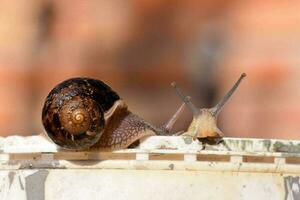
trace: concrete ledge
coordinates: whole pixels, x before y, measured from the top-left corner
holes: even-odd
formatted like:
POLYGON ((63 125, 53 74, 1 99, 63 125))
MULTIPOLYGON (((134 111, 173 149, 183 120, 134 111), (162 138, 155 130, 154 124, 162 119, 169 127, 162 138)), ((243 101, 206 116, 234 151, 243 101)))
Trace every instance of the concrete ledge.
POLYGON ((251 139, 243 138, 224 138, 225 144, 213 145, 204 145, 198 141, 193 141, 183 137, 175 136, 168 137, 162 136, 155 136, 144 139, 138 148, 113 151, 68 151, 60 149, 42 136, 32 136, 28 137, 13 136, 5 138, 0 138, 0 191, 0 199, 53 199, 57 200, 64 199, 109 199, 113 196, 115 200, 136 199, 150 200, 155 199, 250 199, 297 199, 299 195, 300 157, 299 149, 300 141, 251 139))
MULTIPOLYGON (((278 152, 281 153, 292 153, 296 154, 300 153, 300 141, 296 140, 286 140, 266 139, 244 138, 224 138, 224 143, 216 145, 205 145, 205 150, 216 151, 246 152, 251 153, 265 152, 274 153, 278 152)), ((28 136, 26 137, 18 136, 0 137, 0 152, 9 153, 16 153, 53 152, 61 152, 66 150, 61 149, 52 142, 43 136, 39 135, 35 136, 28 136)), ((194 141, 189 138, 184 137, 180 136, 150 136, 152 137, 145 138, 137 149, 142 150, 169 150, 192 151, 201 151, 204 149, 204 145, 197 140, 194 141)), ((122 152, 131 151, 126 149, 127 150, 120 150, 115 152, 122 152)))

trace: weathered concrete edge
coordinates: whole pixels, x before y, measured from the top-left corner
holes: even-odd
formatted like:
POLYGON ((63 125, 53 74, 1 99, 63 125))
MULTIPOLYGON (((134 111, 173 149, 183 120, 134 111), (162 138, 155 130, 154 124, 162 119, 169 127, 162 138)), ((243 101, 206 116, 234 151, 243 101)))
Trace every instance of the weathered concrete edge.
MULTIPOLYGON (((182 150, 203 150, 204 147, 206 150, 219 151, 226 151, 249 152, 271 152, 294 153, 300 153, 300 140, 288 140, 268 139, 246 138, 232 138, 228 137, 224 138, 224 142, 217 145, 205 145, 200 142, 196 140, 195 141, 189 140, 184 137, 180 136, 151 136, 143 140, 138 148, 147 150, 151 149, 182 150)), ((49 152, 62 152, 66 151, 58 147, 53 143, 44 137, 39 135, 35 136, 18 136, 0 137, 0 153, 17 153, 40 152, 44 153, 49 152)))

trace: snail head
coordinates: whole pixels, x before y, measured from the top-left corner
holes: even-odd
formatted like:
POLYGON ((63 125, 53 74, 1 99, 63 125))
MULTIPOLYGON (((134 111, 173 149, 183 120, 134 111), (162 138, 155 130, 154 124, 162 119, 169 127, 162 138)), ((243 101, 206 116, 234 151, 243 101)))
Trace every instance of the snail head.
POLYGON ((177 94, 180 98, 185 104, 192 113, 193 115, 193 119, 188 129, 187 133, 183 134, 186 135, 191 136, 195 139, 196 138, 208 138, 223 137, 224 135, 217 126, 217 117, 221 110, 224 106, 226 103, 234 93, 240 84, 242 80, 246 77, 246 73, 243 73, 235 84, 219 102, 217 105, 211 108, 199 108, 194 105, 191 101, 191 99, 189 96, 185 96, 176 83, 176 82, 171 83, 171 85, 175 90, 177 94))

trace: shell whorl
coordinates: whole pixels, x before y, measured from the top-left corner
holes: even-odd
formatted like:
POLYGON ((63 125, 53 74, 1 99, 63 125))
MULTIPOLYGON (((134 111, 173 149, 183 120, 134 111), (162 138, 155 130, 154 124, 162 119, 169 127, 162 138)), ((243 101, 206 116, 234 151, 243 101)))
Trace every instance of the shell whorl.
POLYGON ((104 113, 109 110, 120 97, 109 86, 102 82, 103 81, 87 78, 72 78, 57 85, 49 94, 44 105, 42 115, 42 119, 44 127, 49 137, 58 145, 64 148, 80 150, 81 149, 86 149, 94 145, 100 138, 103 133, 105 124, 104 113))
POLYGON ((69 133, 73 135, 78 135, 89 130, 91 127, 91 123, 97 123, 98 117, 96 116, 101 115, 101 112, 94 101, 90 99, 84 99, 76 97, 75 98, 66 102, 65 103, 59 111, 59 114, 62 127, 65 130, 69 133))

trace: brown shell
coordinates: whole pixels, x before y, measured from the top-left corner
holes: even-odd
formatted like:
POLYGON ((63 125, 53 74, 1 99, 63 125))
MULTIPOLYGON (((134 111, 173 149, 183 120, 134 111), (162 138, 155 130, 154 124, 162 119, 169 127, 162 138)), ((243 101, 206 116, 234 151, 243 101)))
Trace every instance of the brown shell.
POLYGON ((109 86, 102 82, 103 81, 87 78, 72 78, 59 84, 51 91, 46 99, 43 109, 42 116, 42 121, 48 136, 58 145, 67 149, 74 149, 79 150, 86 149, 94 145, 100 138, 103 133, 105 124, 104 113, 112 107, 115 101, 119 100, 120 98, 109 86))

